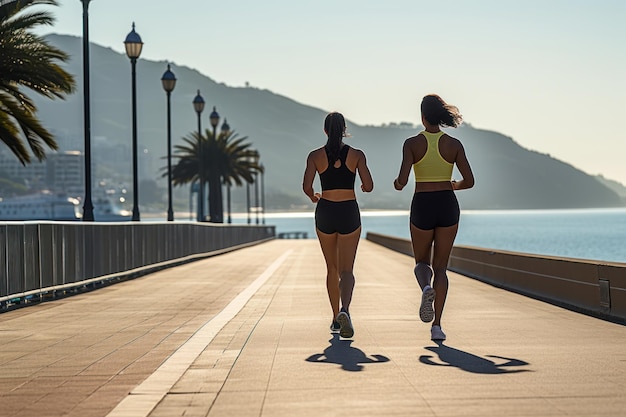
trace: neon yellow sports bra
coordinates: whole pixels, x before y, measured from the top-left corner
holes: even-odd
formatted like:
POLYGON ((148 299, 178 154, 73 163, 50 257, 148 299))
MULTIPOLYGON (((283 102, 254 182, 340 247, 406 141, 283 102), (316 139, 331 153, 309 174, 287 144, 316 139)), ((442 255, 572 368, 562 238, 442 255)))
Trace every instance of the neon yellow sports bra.
POLYGON ((443 158, 439 152, 439 140, 444 132, 431 133, 426 131, 419 132, 426 137, 428 144, 427 150, 423 158, 413 165, 416 182, 428 182, 451 181, 453 168, 454 164, 447 161, 443 158))

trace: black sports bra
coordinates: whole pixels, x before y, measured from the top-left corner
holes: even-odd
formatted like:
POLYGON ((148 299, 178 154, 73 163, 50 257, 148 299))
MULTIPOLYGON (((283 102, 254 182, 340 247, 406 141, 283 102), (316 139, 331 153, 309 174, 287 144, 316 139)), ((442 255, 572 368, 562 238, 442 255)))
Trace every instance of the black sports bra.
POLYGON ((339 167, 335 167, 335 161, 331 161, 328 148, 323 148, 325 149, 328 161, 328 168, 323 172, 319 174, 322 191, 337 189, 348 189, 353 190, 355 182, 356 172, 352 172, 346 165, 346 160, 349 148, 351 148, 347 145, 344 145, 340 150, 338 159, 341 163, 339 167))

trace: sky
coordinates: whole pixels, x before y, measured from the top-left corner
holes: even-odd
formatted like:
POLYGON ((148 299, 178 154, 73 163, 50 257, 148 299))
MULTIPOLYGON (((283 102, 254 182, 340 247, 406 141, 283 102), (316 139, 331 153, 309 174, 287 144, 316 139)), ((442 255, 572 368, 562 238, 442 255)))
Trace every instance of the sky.
MULTIPOLYGON (((496 131, 510 137, 525 148, 547 154, 593 175, 599 174, 626 185, 626 135, 623 124, 626 105, 626 0, 452 0, 446 1, 402 0, 327 0, 305 1, 283 0, 181 0, 177 1, 133 0, 92 0, 89 6, 89 41, 123 53, 123 42, 134 21, 144 44, 141 58, 167 61, 193 68, 216 81, 236 88, 248 84, 327 111, 340 111, 354 124, 373 125, 395 122, 420 123, 419 104, 423 95, 435 93, 460 109, 466 123, 478 128, 496 131)), ((57 18, 54 26, 41 31, 82 36, 82 2, 78 0, 59 0, 59 7, 46 6, 57 18)))

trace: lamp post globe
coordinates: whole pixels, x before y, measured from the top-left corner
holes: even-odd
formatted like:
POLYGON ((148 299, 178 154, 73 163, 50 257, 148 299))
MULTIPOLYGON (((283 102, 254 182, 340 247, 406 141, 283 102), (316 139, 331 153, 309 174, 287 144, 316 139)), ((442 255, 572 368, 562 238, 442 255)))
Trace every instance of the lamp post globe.
POLYGON ((197 94, 194 98, 193 102, 194 110, 198 113, 202 113, 204 109, 205 105, 205 102, 203 98, 200 93, 200 89, 199 91, 198 89, 197 94))
POLYGON ((135 24, 133 21, 132 25, 132 29, 127 36, 124 42, 125 46, 126 54, 131 60, 139 58, 142 50, 143 44, 142 40, 139 34, 135 30, 135 24))
POLYGON ((198 206, 197 221, 204 221, 204 196, 203 153, 201 126, 201 114, 203 111, 205 106, 205 102, 203 98, 200 94, 200 90, 198 90, 196 95, 192 102, 194 109, 197 114, 198 134, 198 176, 199 180, 198 199, 198 206))
POLYGON ((216 110, 216 106, 213 106, 213 110, 210 115, 210 122, 213 128, 215 134, 215 132, 216 128, 219 123, 220 119, 219 113, 216 110))
POLYGON ((174 217, 172 197, 172 178, 171 155, 171 92, 174 90, 177 80, 174 74, 171 70, 169 63, 167 69, 161 78, 163 89, 165 90, 167 98, 167 148, 168 170, 168 200, 167 221, 173 221, 174 217))
POLYGON ((169 63, 167 69, 164 73, 161 79, 162 84, 163 88, 166 92, 167 93, 171 93, 175 88, 177 80, 174 73, 171 71, 171 67, 169 63))
POLYGON ((133 175, 133 202, 132 221, 140 221, 138 198, 138 181, 137 150, 137 105, 136 82, 136 63, 142 51, 143 43, 140 36, 135 31, 135 23, 133 22, 131 31, 127 36, 124 42, 127 55, 131 59, 132 83, 132 141, 133 175))

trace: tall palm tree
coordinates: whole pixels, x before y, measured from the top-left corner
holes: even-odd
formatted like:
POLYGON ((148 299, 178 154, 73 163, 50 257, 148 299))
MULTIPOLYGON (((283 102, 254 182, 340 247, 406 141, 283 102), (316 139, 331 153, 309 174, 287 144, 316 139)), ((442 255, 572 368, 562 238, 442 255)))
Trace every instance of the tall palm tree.
POLYGON ((59 64, 68 60, 69 56, 64 52, 49 44, 43 37, 35 35, 32 31, 36 26, 51 25, 54 21, 53 15, 46 11, 27 11, 28 7, 40 5, 58 5, 57 0, 1 0, 0 5, 0 140, 5 143, 23 164, 31 162, 31 155, 25 144, 39 161, 46 158, 44 146, 57 150, 57 145, 52 134, 43 126, 37 117, 35 103, 22 91, 27 88, 50 99, 63 98, 74 91, 75 85, 73 76, 64 70, 59 64))
MULTIPOLYGON (((208 183, 209 189, 208 202, 210 222, 223 223, 223 209, 222 184, 235 184, 239 186, 245 182, 250 183, 254 181, 254 173, 262 171, 258 162, 258 152, 249 148, 252 143, 246 142, 247 137, 239 137, 234 131, 220 132, 215 139, 211 131, 207 129, 200 139, 202 143, 202 178, 208 183)), ((199 181, 199 137, 197 131, 183 138, 184 144, 174 146, 174 158, 178 159, 172 170, 172 181, 175 186, 199 181)))

